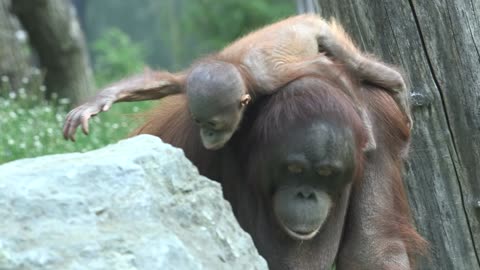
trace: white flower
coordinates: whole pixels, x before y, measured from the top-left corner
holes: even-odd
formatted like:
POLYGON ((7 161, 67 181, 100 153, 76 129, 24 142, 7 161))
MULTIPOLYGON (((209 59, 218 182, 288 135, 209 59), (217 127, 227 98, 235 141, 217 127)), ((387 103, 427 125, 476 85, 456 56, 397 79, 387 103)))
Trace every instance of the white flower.
POLYGON ((27 36, 26 32, 22 30, 19 30, 15 32, 15 36, 17 39, 18 40, 22 42, 25 42, 27 38, 27 36))
POLYGON ((55 116, 57 122, 59 122, 63 123, 64 119, 64 116, 57 113, 55 116))
POLYGON ((63 105, 65 105, 70 104, 70 100, 67 98, 61 98, 60 100, 59 98, 59 103, 63 105))
POLYGON ((38 148, 42 148, 43 146, 41 142, 39 141, 35 141, 34 144, 35 147, 38 148))

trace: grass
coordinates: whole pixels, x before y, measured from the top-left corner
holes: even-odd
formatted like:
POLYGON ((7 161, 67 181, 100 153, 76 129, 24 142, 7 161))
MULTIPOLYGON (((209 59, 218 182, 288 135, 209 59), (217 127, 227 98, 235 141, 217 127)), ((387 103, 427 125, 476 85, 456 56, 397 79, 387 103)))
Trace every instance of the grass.
MULTIPOLYGON (((7 76, 0 76, 0 164, 17 159, 52 154, 72 152, 83 152, 98 148, 117 141, 124 138, 142 122, 135 114, 146 110, 152 106, 154 102, 117 103, 108 111, 90 120, 90 135, 86 136, 77 129, 76 142, 64 141, 62 134, 63 122, 68 111, 69 101, 65 99, 59 99, 54 96, 48 102, 43 98, 46 88, 42 85, 43 77, 39 70, 33 68, 32 74, 27 78, 23 78, 21 86, 13 88, 7 76)), ((97 40, 93 44, 94 50, 97 60, 95 66, 95 78, 97 85, 101 86, 141 71, 144 65, 143 47, 131 41, 126 34, 117 29, 109 29, 97 40)))
POLYGON ((25 79, 25 87, 14 92, 6 86, 9 78, 2 77, 0 87, 0 134, 0 164, 17 159, 53 154, 72 152, 84 152, 101 147, 127 137, 130 132, 142 122, 135 114, 146 110, 152 106, 154 102, 143 102, 115 104, 110 111, 104 113, 90 120, 90 135, 86 136, 78 129, 76 136, 77 142, 64 141, 62 134, 63 123, 67 112, 68 101, 55 99, 47 102, 41 98, 45 90, 43 86, 36 87, 25 79))

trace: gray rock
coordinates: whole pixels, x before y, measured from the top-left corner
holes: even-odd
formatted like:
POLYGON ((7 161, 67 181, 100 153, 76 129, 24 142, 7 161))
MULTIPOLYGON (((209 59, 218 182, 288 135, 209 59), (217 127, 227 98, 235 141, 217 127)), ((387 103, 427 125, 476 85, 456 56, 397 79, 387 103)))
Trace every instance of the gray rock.
POLYGON ((230 205, 223 199, 220 185, 199 175, 197 170, 184 156, 182 151, 164 143, 156 137, 143 135, 98 150, 89 152, 47 156, 16 161, 0 166, 0 270, 39 269, 69 269, 73 270, 120 269, 171 270, 192 269, 267 269, 266 262, 258 254, 249 235, 242 231, 232 214, 230 205))

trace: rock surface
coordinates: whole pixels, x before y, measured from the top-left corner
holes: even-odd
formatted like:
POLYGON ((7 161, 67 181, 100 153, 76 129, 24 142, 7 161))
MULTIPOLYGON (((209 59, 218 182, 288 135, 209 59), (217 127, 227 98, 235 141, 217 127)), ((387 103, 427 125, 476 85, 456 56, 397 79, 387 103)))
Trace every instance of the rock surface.
POLYGON ((182 151, 164 143, 156 137, 143 135, 101 149, 89 152, 47 156, 16 161, 0 166, 0 270, 37 269, 86 269, 91 270, 104 269, 187 270, 202 269, 267 269, 266 262, 258 254, 249 235, 242 231, 232 214, 230 205, 223 199, 220 185, 199 175, 196 168, 184 157, 182 151))

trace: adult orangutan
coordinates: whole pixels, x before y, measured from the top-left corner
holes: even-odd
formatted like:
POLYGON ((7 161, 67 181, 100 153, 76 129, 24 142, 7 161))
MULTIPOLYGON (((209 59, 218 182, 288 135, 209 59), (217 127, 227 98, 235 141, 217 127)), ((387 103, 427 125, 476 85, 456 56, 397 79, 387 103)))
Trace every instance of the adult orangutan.
POLYGON ((223 149, 209 152, 202 145, 197 126, 190 117, 186 97, 182 95, 168 97, 159 109, 147 123, 136 132, 157 135, 166 142, 182 148, 188 157, 199 169, 202 174, 221 183, 225 198, 229 201, 240 224, 252 237, 261 255, 265 257, 271 269, 328 269, 336 261, 337 269, 412 269, 412 256, 422 249, 424 242, 410 223, 409 210, 401 177, 402 153, 408 145, 410 133, 407 117, 391 97, 384 90, 356 83, 349 74, 334 66, 321 76, 299 78, 270 95, 261 98, 247 110, 241 127, 223 149), (364 148, 369 138, 357 106, 364 106, 372 120, 372 130, 378 148, 365 152, 364 148), (345 87, 356 87, 357 99, 353 98, 348 94, 353 92, 345 87))
POLYGON ((422 247, 423 242, 411 225, 401 176, 402 154, 408 145, 411 122, 403 79, 396 71, 361 54, 351 43, 341 28, 312 15, 304 15, 291 18, 257 31, 234 43, 219 53, 199 62, 184 74, 150 73, 115 84, 101 92, 94 100, 72 111, 67 118, 64 133, 66 138, 73 138, 73 133, 79 124, 88 132, 87 122, 90 116, 109 108, 113 102, 165 98, 159 111, 137 132, 156 135, 169 143, 182 148, 203 175, 220 182, 240 224, 251 234, 260 252, 267 260, 271 269, 326 269, 337 259, 337 269, 411 269, 411 256, 422 247), (333 62, 322 54, 322 50, 339 62, 333 62), (245 110, 251 97, 258 99, 245 110), (209 151, 204 148, 217 149, 224 147, 218 151, 209 151), (391 96, 385 90, 398 93, 391 96), (363 80, 376 86, 367 86, 363 80))
MULTIPOLYGON (((390 91, 404 113, 410 118, 405 85, 402 77, 398 72, 382 63, 367 57, 356 48, 342 28, 333 21, 327 22, 317 15, 299 15, 267 26, 234 42, 221 51, 198 61, 187 71, 176 74, 165 72, 150 72, 115 83, 103 90, 92 100, 71 111, 67 117, 64 128, 64 138, 74 140, 76 128, 82 124, 83 133, 88 134, 88 120, 92 116, 109 109, 114 102, 160 99, 173 94, 186 94, 191 115, 200 128, 201 140, 206 149, 219 149, 230 139, 239 126, 247 104, 254 98, 273 93, 277 89, 298 78, 309 75, 321 74, 330 69, 332 61, 323 52, 340 62, 346 69, 361 80, 366 81, 390 91)), ((367 127, 372 126, 363 107, 356 106, 362 113, 362 120, 367 127)), ((374 143, 371 139, 368 148, 374 148, 374 143)), ((372 135, 368 129, 370 140, 372 135)))

